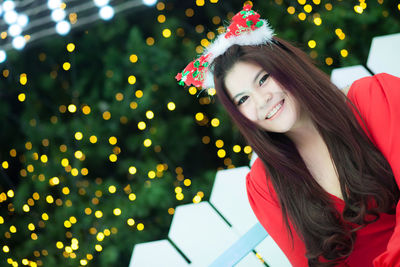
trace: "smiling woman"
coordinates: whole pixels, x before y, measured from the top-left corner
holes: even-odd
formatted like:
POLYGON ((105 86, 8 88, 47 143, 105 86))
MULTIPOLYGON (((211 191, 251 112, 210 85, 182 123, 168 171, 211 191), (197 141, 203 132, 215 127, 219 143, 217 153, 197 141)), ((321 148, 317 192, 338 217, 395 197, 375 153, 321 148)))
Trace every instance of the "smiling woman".
POLYGON ((278 84, 274 78, 259 66, 248 62, 239 62, 227 72, 225 79, 225 84, 227 92, 242 114, 261 128, 267 131, 273 132, 286 133, 293 128, 297 128, 301 122, 298 118, 303 117, 301 114, 302 111, 298 103, 291 93, 287 91, 278 84))
POLYGON ((247 176, 247 191, 250 204, 259 221, 283 251, 294 266, 400 266, 400 205, 396 206, 399 200, 400 168, 400 138, 398 134, 400 122, 400 79, 387 74, 381 74, 357 80, 347 91, 340 91, 322 71, 315 67, 304 52, 274 35, 266 22, 246 5, 243 10, 233 17, 233 21, 224 34, 220 35, 200 58, 192 62, 176 77, 182 84, 199 86, 205 88, 215 87, 219 99, 242 134, 258 156, 247 176), (399 222, 396 226, 396 215, 399 222))

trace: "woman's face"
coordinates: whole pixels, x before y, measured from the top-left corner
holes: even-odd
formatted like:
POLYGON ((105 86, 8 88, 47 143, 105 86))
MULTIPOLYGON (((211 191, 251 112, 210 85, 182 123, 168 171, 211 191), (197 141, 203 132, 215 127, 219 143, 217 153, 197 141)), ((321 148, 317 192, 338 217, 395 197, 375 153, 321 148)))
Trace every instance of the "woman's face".
POLYGON ((286 133, 298 127, 302 124, 303 114, 301 107, 293 96, 276 82, 272 77, 258 65, 246 62, 237 62, 230 70, 225 77, 225 85, 229 95, 242 114, 261 128, 269 132, 286 133))

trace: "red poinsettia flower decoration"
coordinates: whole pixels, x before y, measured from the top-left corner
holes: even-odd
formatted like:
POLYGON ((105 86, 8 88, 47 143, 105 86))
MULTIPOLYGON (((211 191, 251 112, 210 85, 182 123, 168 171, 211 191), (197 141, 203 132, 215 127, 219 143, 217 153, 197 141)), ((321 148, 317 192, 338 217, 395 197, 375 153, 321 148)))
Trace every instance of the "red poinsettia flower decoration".
POLYGON ((248 4, 243 7, 243 10, 238 13, 232 18, 232 22, 231 23, 227 29, 225 36, 225 38, 229 38, 233 36, 238 36, 245 32, 249 32, 254 30, 262 26, 264 22, 260 20, 260 15, 256 12, 252 10, 251 11, 252 6, 248 4))
POLYGON ((209 63, 208 60, 210 54, 206 54, 208 55, 204 55, 197 59, 189 63, 182 72, 177 74, 175 78, 178 80, 180 85, 185 85, 189 86, 192 85, 196 87, 202 87, 205 77, 209 63))

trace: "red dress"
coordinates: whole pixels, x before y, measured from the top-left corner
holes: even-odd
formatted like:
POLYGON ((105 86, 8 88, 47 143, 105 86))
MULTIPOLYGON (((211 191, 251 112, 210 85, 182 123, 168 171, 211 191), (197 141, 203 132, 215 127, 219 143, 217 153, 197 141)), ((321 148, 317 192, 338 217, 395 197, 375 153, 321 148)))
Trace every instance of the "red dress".
MULTIPOLYGON (((384 73, 369 77, 365 77, 354 82, 348 92, 348 97, 357 107, 364 118, 371 134, 371 139, 390 164, 398 186, 400 186, 400 78, 384 73)), ((285 228, 279 203, 271 182, 267 177, 262 161, 258 158, 254 163, 246 179, 247 194, 252 209, 259 221, 281 249, 294 267, 308 266, 305 254, 305 246, 297 234, 292 228, 294 247, 285 228)), ((396 215, 380 214, 380 219, 358 231, 354 249, 346 261, 348 266, 363 267, 373 266, 378 267, 386 266, 391 267, 400 266, 400 201, 396 210, 396 215)), ((328 193, 333 200, 338 211, 342 213, 344 206, 344 201, 328 193)))

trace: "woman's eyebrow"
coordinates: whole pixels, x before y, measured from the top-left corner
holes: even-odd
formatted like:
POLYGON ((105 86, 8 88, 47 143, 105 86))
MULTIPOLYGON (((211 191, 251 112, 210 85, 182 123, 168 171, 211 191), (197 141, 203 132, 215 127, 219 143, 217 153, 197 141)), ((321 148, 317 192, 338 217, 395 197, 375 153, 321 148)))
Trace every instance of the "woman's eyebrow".
POLYGON ((254 79, 253 82, 255 85, 258 78, 264 70, 262 68, 257 74, 254 79))
MULTIPOLYGON (((263 71, 263 69, 261 69, 256 75, 253 81, 253 82, 255 85, 258 78, 261 74, 263 71)), ((245 92, 241 92, 237 94, 232 98, 234 100, 241 95, 245 94, 245 92)))

